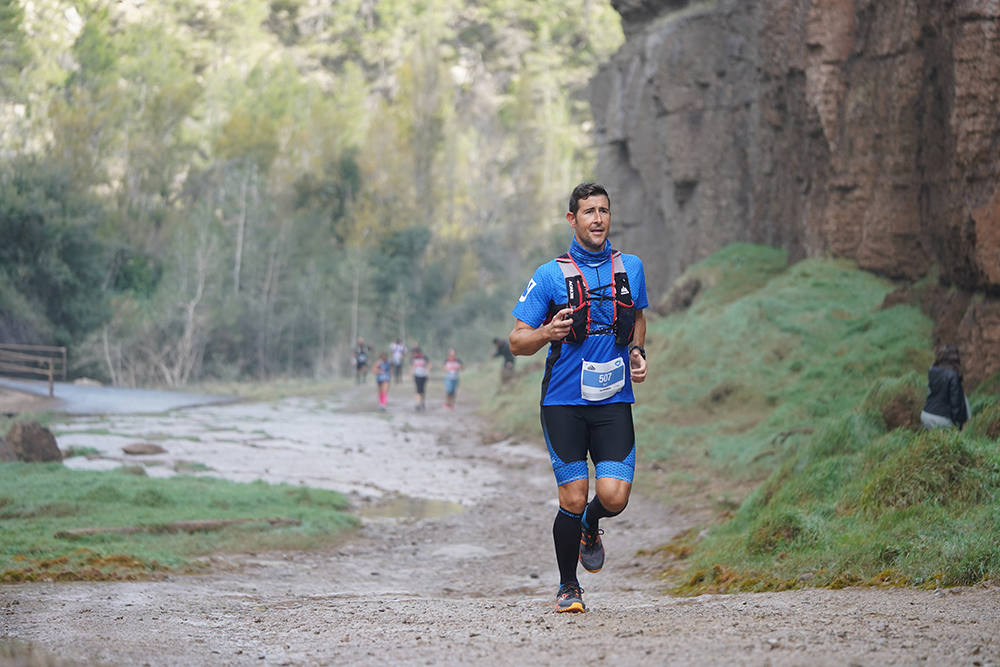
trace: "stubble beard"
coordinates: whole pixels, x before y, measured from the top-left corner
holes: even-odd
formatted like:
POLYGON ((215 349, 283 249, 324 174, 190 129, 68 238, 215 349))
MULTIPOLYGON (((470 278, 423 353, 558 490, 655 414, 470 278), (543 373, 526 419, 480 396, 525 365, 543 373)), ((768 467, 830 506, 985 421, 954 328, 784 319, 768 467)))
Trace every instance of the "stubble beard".
POLYGON ((583 248, 592 253, 599 253, 603 251, 606 245, 607 237, 606 232, 599 243, 595 245, 590 235, 583 237, 577 234, 577 241, 583 248))

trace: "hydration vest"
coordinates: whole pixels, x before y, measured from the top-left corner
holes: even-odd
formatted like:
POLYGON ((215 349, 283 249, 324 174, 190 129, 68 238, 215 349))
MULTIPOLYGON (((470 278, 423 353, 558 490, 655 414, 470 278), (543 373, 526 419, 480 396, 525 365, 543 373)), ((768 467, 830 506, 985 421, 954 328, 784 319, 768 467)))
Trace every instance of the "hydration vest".
MULTIPOLYGON (((550 312, 550 318, 561 309, 569 307, 573 308, 572 317, 573 323, 570 331, 562 341, 577 344, 581 343, 588 335, 614 333, 616 345, 625 345, 631 342, 633 338, 636 313, 629 285, 628 277, 619 251, 612 251, 611 260, 612 264, 614 297, 598 294, 592 295, 584 277, 576 263, 568 253, 555 259, 565 278, 568 302, 566 304, 554 305, 550 312), (613 301, 613 317, 611 327, 593 330, 590 315, 590 304, 592 299, 613 301)), ((613 285, 609 285, 596 288, 595 292, 613 285)))

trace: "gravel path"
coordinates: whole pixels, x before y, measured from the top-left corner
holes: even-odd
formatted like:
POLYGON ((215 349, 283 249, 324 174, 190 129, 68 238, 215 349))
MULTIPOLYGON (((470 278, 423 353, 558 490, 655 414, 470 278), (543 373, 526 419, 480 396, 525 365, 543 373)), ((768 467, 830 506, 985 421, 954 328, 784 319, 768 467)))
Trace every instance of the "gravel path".
POLYGON ((21 584, 0 587, 0 664, 15 645, 22 665, 28 652, 38 664, 192 665, 447 664, 722 664, 765 665, 1000 664, 1000 590, 984 587, 926 591, 869 588, 675 598, 664 595, 656 578, 657 556, 637 556, 639 549, 656 547, 687 526, 683 517, 636 495, 624 515, 603 523, 608 562, 601 574, 580 573, 589 613, 559 616, 552 611, 558 577, 551 546, 551 523, 556 510, 552 477, 544 447, 537 443, 483 442, 476 419, 464 411, 446 412, 433 401, 427 413, 413 413, 401 390, 387 413, 374 411, 367 386, 362 394, 326 400, 292 399, 275 403, 214 406, 177 411, 162 416, 77 419, 57 428, 59 444, 98 447, 103 458, 67 462, 78 467, 105 467, 137 460, 120 453, 123 445, 154 433, 168 454, 148 458, 150 474, 171 475, 177 461, 204 463, 218 475, 240 480, 258 478, 342 489, 365 519, 362 528, 333 550, 316 553, 266 553, 215 557, 211 573, 150 582, 21 584))

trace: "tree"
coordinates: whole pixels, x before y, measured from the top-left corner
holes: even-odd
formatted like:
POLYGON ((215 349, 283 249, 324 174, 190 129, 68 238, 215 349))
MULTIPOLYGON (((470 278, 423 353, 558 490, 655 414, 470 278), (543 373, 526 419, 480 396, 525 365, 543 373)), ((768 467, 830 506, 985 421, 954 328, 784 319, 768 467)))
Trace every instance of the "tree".
MULTIPOLYGON (((0 84, 23 84, 25 138, 3 143, 4 150, 45 152, 66 171, 74 189, 101 203, 102 212, 89 234, 102 240, 110 268, 94 286, 93 302, 112 303, 113 316, 88 342, 87 354, 119 383, 180 383, 203 374, 236 377, 322 370, 348 347, 353 329, 376 340, 405 335, 431 342, 454 335, 441 324, 459 321, 484 330, 504 316, 530 254, 548 252, 550 221, 560 219, 566 188, 591 170, 590 138, 581 129, 589 113, 580 93, 598 61, 620 42, 610 5, 603 0, 483 0, 345 0, 333 4, 288 0, 249 0, 237 3, 137 3, 0 0, 0 84), (600 24, 610 39, 592 40, 594 24, 600 24), (14 75, 26 63, 31 75, 14 75)), ((0 302, 28 314, 36 296, 26 299, 9 277, 0 287, 0 302)), ((52 329, 46 314, 37 327, 52 329)))
POLYGON ((194 72, 200 63, 189 56, 183 43, 167 34, 162 27, 139 24, 120 31, 116 37, 115 46, 119 55, 117 68, 125 84, 121 102, 121 135, 109 170, 116 186, 119 216, 135 242, 153 248, 169 209, 177 201, 183 176, 196 158, 196 144, 185 132, 185 125, 195 113, 202 99, 203 89, 194 72))
POLYGON ((106 215, 99 203, 81 191, 60 166, 20 158, 0 167, 0 266, 0 309, 10 318, 29 323, 28 329, 36 339, 28 342, 66 345, 79 340, 106 319, 108 312, 103 286, 107 256, 105 245, 99 241, 94 231, 106 215))
POLYGON ((116 141, 120 138, 121 98, 116 86, 118 55, 112 40, 111 22, 107 7, 90 12, 71 50, 78 67, 68 75, 60 95, 52 100, 49 110, 53 139, 51 143, 54 153, 61 162, 70 166, 73 180, 88 186, 106 182, 109 157, 116 141))
POLYGON ((17 99, 22 93, 21 70, 27 66, 30 61, 30 54, 22 28, 23 10, 18 0, 0 0, 0 97, 8 99, 17 99))

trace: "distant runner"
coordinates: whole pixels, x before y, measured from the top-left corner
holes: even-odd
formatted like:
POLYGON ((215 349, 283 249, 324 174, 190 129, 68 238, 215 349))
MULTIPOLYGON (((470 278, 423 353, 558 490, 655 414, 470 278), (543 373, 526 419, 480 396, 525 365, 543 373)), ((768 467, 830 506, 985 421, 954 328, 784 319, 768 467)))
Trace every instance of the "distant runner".
POLYGON ((394 380, 397 384, 401 382, 403 361, 406 353, 406 347, 399 337, 390 346, 390 350, 394 380))
POLYGON ((391 371, 392 367, 387 356, 383 351, 379 356, 374 368, 378 390, 379 409, 385 411, 387 404, 387 398, 391 376, 391 371))
POLYGON ((414 348, 411 362, 416 391, 416 404, 415 409, 418 411, 426 411, 425 393, 426 389, 426 384, 430 369, 430 363, 419 346, 414 348))
POLYGON ((508 339, 514 355, 532 355, 548 343, 549 347, 542 384, 540 417, 557 484, 559 507, 552 529, 560 580, 556 601, 556 612, 586 612, 577 575, 577 561, 592 573, 602 569, 605 556, 598 520, 620 514, 628 504, 635 465, 635 443, 631 407, 634 400, 631 384, 645 381, 647 370, 644 346, 646 327, 643 309, 648 306, 643 266, 639 257, 614 251, 608 239, 611 221, 608 191, 596 183, 584 183, 573 189, 566 218, 574 233, 569 252, 538 267, 513 309, 515 325, 508 339), (587 504, 589 486, 588 453, 596 469, 595 497, 587 504))
POLYGON ((446 409, 454 409, 456 394, 459 381, 459 373, 463 367, 461 360, 457 358, 456 353, 454 349, 449 349, 447 358, 444 363, 445 379, 445 393, 446 391, 445 406, 446 409))
POLYGON ((368 346, 365 342, 363 337, 358 337, 354 352, 354 358, 356 374, 356 383, 361 384, 368 369, 368 358, 369 350, 368 346))

